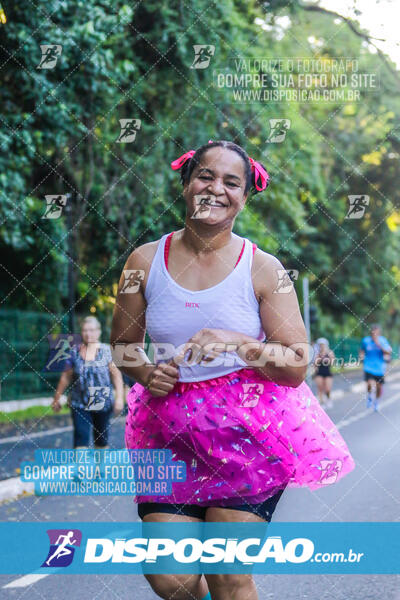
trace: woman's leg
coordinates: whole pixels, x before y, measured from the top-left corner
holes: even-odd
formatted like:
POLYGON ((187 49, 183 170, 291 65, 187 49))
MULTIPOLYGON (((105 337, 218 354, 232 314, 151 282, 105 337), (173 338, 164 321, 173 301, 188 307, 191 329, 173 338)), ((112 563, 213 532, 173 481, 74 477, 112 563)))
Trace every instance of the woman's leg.
POLYGON ((372 387, 373 389, 374 379, 372 378, 367 375, 365 376, 367 387, 367 408, 371 406, 372 404, 372 387))
POLYGON ((324 390, 326 395, 328 399, 328 406, 332 406, 331 395, 332 386, 333 382, 333 378, 332 376, 328 376, 324 378, 324 390))
POLYGON ((71 415, 73 423, 73 448, 83 448, 89 446, 90 436, 90 430, 92 422, 91 417, 87 410, 80 408, 75 407, 71 407, 71 415))
MULTIPOLYGON (((205 575, 211 595, 212 600, 258 600, 257 590, 253 578, 252 574, 208 574, 205 575)), ((206 522, 261 522, 265 523, 265 519, 251 512, 217 507, 208 507, 206 514, 206 522)))
MULTIPOLYGON (((168 600, 207 600, 208 588, 205 578, 202 574, 180 574, 176 575, 170 574, 150 574, 145 576, 149 582, 154 592, 161 598, 168 600)), ((189 521, 196 522, 203 522, 203 520, 198 518, 179 514, 175 514, 160 512, 153 512, 143 516, 143 522, 185 522, 189 521)))
POLYGON ((93 433, 93 439, 95 448, 101 449, 105 449, 108 447, 108 443, 110 423, 110 418, 112 411, 112 409, 105 411, 92 411, 93 433))
MULTIPOLYGON (((247 600, 258 600, 257 590, 252 575, 248 574, 211 574, 205 576, 212 596, 213 600, 242 600, 243 597, 247 600)), ((278 500, 283 492, 282 490, 269 500, 259 511, 253 512, 249 510, 243 510, 245 506, 240 509, 212 507, 208 508, 206 515, 206 521, 223 522, 263 522, 270 521, 278 500), (269 507, 269 512, 265 510, 269 507)))
POLYGON ((378 410, 379 402, 382 396, 383 390, 383 383, 380 381, 376 380, 376 391, 374 403, 373 402, 375 411, 378 410))
MULTIPOLYGON (((232 508, 212 507, 208 508, 205 517, 205 521, 212 522, 270 522, 274 512, 286 486, 261 503, 252 505, 246 504, 232 508)), ((256 587, 251 574, 232 575, 205 575, 213 600, 241 600, 245 598, 247 600, 257 600, 258 598, 256 587)))
POLYGON ((322 376, 318 375, 315 378, 317 389, 318 398, 321 406, 323 406, 324 403, 323 394, 324 389, 323 384, 323 380, 322 376))

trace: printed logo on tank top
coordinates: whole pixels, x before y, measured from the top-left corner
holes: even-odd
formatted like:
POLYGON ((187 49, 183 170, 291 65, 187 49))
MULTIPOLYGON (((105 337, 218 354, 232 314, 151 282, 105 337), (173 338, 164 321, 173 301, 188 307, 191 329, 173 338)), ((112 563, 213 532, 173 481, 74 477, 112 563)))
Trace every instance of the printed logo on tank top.
POLYGON ((199 308, 199 303, 189 302, 185 302, 185 307, 192 308, 199 308))

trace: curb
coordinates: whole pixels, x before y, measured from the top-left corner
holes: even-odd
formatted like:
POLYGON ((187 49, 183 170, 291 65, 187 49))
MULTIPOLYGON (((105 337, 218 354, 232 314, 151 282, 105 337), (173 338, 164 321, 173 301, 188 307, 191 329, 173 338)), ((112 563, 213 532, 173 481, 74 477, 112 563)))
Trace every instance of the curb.
MULTIPOLYGON (((40 397, 42 398, 37 398, 21 400, 14 400, 4 401, 0 402, 0 412, 6 413, 15 412, 29 408, 39 406, 50 406, 54 397, 40 397)), ((60 403, 62 406, 67 403, 67 398, 64 394, 60 398, 60 403)))
POLYGON ((34 482, 25 482, 21 481, 20 477, 13 477, 5 480, 0 481, 0 503, 9 500, 14 500, 18 498, 18 496, 25 495, 32 495, 34 492, 34 482))

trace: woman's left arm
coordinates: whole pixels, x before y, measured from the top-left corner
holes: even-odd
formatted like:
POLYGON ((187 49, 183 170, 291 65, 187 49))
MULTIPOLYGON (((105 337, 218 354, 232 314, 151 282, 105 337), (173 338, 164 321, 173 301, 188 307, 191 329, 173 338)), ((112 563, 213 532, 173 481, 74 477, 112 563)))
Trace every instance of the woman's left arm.
POLYGON ((257 249, 255 253, 252 274, 254 289, 260 305, 260 316, 263 328, 266 335, 266 342, 262 343, 244 335, 238 353, 241 358, 267 378, 281 385, 296 387, 304 381, 307 371, 307 366, 309 358, 309 348, 306 331, 294 286, 281 263, 276 257, 257 249), (252 343, 254 349, 246 350, 246 343, 252 343), (251 361, 261 362, 261 366, 252 366, 251 361), (282 277, 286 277, 286 284, 282 285, 282 277))

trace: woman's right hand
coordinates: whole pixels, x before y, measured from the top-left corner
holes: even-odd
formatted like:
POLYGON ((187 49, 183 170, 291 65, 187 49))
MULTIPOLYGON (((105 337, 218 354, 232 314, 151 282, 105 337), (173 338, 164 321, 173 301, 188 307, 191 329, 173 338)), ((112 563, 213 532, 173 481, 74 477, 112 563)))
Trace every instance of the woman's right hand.
POLYGON ((148 367, 147 368, 149 372, 144 383, 144 387, 149 390, 152 395, 157 397, 161 397, 165 396, 172 391, 173 388, 179 377, 179 371, 173 359, 172 359, 167 362, 163 362, 159 363, 152 368, 148 367))

